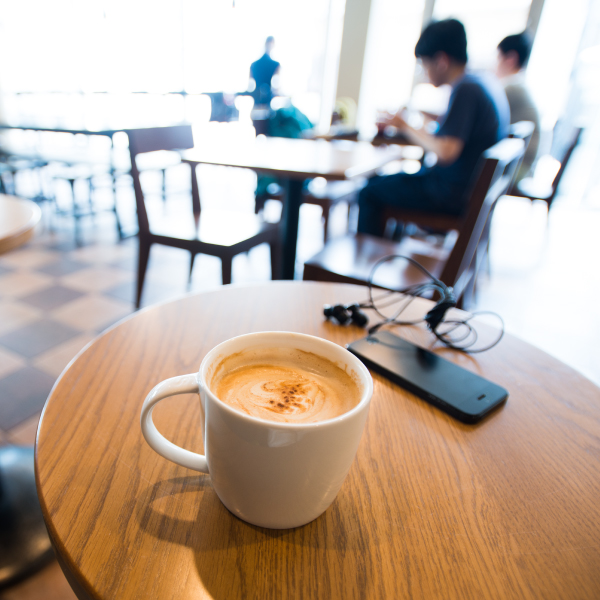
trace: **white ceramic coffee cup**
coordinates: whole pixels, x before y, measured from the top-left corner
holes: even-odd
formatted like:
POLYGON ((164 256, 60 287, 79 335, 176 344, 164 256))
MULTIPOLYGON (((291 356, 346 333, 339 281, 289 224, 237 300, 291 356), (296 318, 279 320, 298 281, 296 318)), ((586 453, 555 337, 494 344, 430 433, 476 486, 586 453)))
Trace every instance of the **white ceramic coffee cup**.
POLYGON ((216 492, 223 503, 234 515, 252 524, 268 528, 282 529, 300 526, 312 521, 325 511, 334 500, 353 462, 367 417, 374 384, 369 372, 362 362, 345 349, 329 341, 303 334, 287 332, 264 332, 243 335, 221 343, 206 355, 198 373, 171 378, 158 384, 145 399, 141 413, 142 432, 149 445, 162 456, 182 466, 210 475, 216 492), (258 347, 295 348, 324 357, 349 373, 360 386, 360 401, 353 409, 335 418, 319 422, 298 424, 273 422, 253 417, 235 410, 218 399, 208 386, 215 368, 226 357, 245 350, 258 347), (175 394, 200 393, 202 428, 205 451, 203 456, 174 445, 159 433, 152 420, 153 407, 161 400, 175 394))

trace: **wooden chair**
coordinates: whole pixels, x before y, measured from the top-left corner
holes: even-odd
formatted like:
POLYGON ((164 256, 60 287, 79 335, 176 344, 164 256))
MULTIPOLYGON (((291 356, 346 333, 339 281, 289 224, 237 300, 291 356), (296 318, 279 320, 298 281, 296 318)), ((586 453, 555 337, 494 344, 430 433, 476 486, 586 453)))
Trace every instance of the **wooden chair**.
MULTIPOLYGON (((487 240, 482 236, 490 219, 497 201, 509 188, 515 171, 524 153, 524 141, 519 139, 505 139, 493 146, 484 153, 470 192, 467 212, 461 222, 457 239, 450 250, 434 246, 425 242, 408 238, 398 243, 367 235, 348 236, 329 241, 322 251, 304 264, 304 280, 310 280, 352 283, 366 285, 372 268, 376 261, 386 255, 399 254, 411 256, 438 277, 447 285, 453 287, 463 306, 468 306, 473 295, 475 278, 485 258, 487 251, 487 240)), ((424 280, 423 275, 413 266, 396 261, 382 267, 374 282, 377 287, 388 289, 401 289, 424 280)), ((430 223, 443 223, 443 216, 437 221, 433 215, 430 223)))
POLYGON ((206 254, 219 257, 222 262, 222 284, 230 284, 233 257, 263 243, 270 243, 272 274, 276 273, 279 250, 279 232, 278 223, 266 223, 253 214, 241 214, 231 211, 201 210, 200 203, 192 202, 191 210, 166 212, 164 203, 158 218, 154 219, 147 210, 136 161, 137 155, 162 150, 179 150, 193 148, 192 128, 188 125, 128 130, 131 170, 134 186, 139 227, 139 245, 136 307, 139 308, 150 251, 152 244, 160 244, 190 251, 190 279, 196 254, 206 254))
POLYGON ((535 130, 535 124, 530 121, 520 121, 510 125, 509 137, 512 138, 522 139, 525 143, 525 152, 528 147, 532 137, 535 130))
POLYGON ((560 140, 558 135, 563 124, 558 122, 554 129, 554 134, 553 147, 551 152, 551 156, 560 162, 560 167, 553 179, 549 181, 534 177, 527 177, 523 179, 511 190, 510 195, 527 198, 531 200, 542 200, 547 203, 548 212, 557 193, 558 187, 570 158, 575 148, 578 143, 582 132, 582 128, 574 128, 566 135, 565 139, 560 140))

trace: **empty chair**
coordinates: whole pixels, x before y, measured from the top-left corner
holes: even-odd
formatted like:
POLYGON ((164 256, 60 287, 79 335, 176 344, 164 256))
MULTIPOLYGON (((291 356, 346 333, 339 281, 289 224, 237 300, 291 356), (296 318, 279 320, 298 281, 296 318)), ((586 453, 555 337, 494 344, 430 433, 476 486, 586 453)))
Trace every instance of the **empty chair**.
MULTIPOLYGON (((539 143, 539 132, 536 132, 536 126, 534 122, 530 121, 520 121, 510 125, 509 137, 521 139, 525 142, 525 154, 522 163, 524 163, 526 157, 529 161, 533 160, 531 156, 527 156, 527 152, 533 138, 536 136, 536 143, 539 143)), ((522 179, 529 174, 532 162, 530 162, 528 167, 521 163, 516 172, 511 189, 522 179)))
MULTIPOLYGON (((507 191, 524 151, 524 141, 519 139, 504 139, 484 153, 470 192, 467 211, 457 228, 459 233, 451 250, 408 238, 399 243, 367 235, 346 236, 328 242, 321 251, 304 264, 304 279, 309 280, 342 282, 366 285, 373 266, 382 257, 392 254, 406 255, 418 261, 446 284, 453 287, 463 306, 468 306, 474 291, 475 278, 487 254, 487 239, 484 234, 498 199, 507 191)), ((397 262, 388 265, 374 282, 376 286, 388 289, 401 289, 424 280, 421 272, 411 265, 397 262)), ((431 223, 438 224, 432 217, 431 223)))
MULTIPOLYGON (((75 240, 78 245, 82 244, 80 220, 87 217, 94 217, 98 211, 93 202, 95 189, 94 178, 110 175, 110 171, 108 165, 80 164, 57 165, 53 170, 52 175, 55 180, 64 180, 69 184, 71 193, 71 203, 62 207, 59 201, 55 199, 56 214, 73 218, 74 222, 75 240), (85 190, 84 201, 80 201, 76 192, 77 186, 83 186, 85 190)), ((121 239, 123 237, 121 225, 115 201, 110 209, 115 214, 117 230, 121 239)))
POLYGON ((160 150, 182 150, 194 147, 191 125, 128 130, 132 177, 134 185, 139 227, 139 246, 136 306, 139 308, 151 245, 158 244, 180 248, 190 252, 190 278, 196 254, 206 254, 219 257, 222 262, 222 284, 230 283, 233 257, 263 243, 270 244, 272 273, 276 273, 279 242, 278 224, 265 222, 255 215, 223 210, 201 210, 200 204, 192 200, 187 210, 162 205, 160 214, 155 217, 147 210, 136 160, 139 155, 160 150))
MULTIPOLYGON (((533 177, 527 177, 521 180, 511 191, 511 195, 528 198, 533 201, 539 199, 547 203, 548 212, 556 195, 559 185, 569 160, 581 136, 582 128, 571 128, 564 136, 560 135, 563 123, 558 123, 554 128, 552 148, 550 156, 558 162, 558 169, 548 173, 542 173, 540 168, 536 168, 533 177)), ((538 161, 538 166, 543 161, 538 161)))

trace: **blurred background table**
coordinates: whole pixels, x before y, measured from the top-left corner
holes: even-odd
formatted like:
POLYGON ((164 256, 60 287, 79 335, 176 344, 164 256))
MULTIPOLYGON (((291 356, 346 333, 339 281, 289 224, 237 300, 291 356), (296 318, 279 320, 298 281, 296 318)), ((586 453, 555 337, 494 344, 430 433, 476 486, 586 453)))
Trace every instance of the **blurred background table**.
MULTIPOLYGON (((276 176, 283 181, 286 191, 282 215, 282 279, 294 279, 299 214, 303 184, 306 179, 320 177, 332 182, 370 176, 383 166, 401 157, 401 150, 397 147, 374 148, 369 142, 310 140, 265 137, 241 140, 239 144, 224 143, 220 145, 203 144, 201 140, 195 142, 195 147, 182 153, 183 161, 192 165, 207 164, 248 168, 260 173, 276 176)), ((192 176, 192 192, 198 199, 199 193, 196 178, 192 176)))
POLYGON ((0 254, 4 253, 25 243, 32 237, 36 226, 39 222, 41 217, 41 212, 38 206, 32 202, 28 200, 1 194, 0 195, 0 254))
MULTIPOLYGON (((45 406, 37 437, 36 471, 43 512, 60 561, 79 598, 405 598, 521 598, 562 597, 597 598, 600 594, 600 504, 600 390, 577 372, 509 334, 493 350, 474 356, 438 349, 444 357, 509 389, 507 404, 477 425, 464 425, 376 374, 371 411, 357 457, 335 502, 319 519, 295 530, 274 531, 251 526, 230 515, 216 496, 209 476, 200 475, 158 457, 143 440, 139 424, 140 404, 153 385, 166 378, 196 371, 206 352, 225 339, 248 332, 266 330, 300 331, 344 345, 365 335, 363 329, 337 326, 323 320, 322 305, 363 300, 366 289, 349 285, 296 282, 279 282, 248 286, 228 286, 143 310, 98 338, 64 371, 45 406)), ((202 452, 198 396, 190 394, 165 401, 155 412, 156 425, 169 439, 192 450, 202 452)), ((433 337, 422 327, 400 328, 399 335, 427 347, 433 337)), ((431 302, 419 299, 411 306, 411 317, 427 312, 431 302)))

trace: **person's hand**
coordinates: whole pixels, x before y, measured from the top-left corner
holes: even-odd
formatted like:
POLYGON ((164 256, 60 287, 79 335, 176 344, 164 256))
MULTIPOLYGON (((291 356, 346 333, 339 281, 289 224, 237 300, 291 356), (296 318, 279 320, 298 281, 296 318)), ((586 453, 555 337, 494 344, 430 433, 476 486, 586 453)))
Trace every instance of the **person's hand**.
POLYGON ((389 125, 389 120, 394 116, 387 111, 378 110, 376 117, 376 125, 381 132, 385 127, 389 125))
POLYGON ((401 131, 408 128, 408 124, 405 119, 403 115, 403 111, 399 111, 389 120, 388 124, 396 128, 401 131))
POLYGON ((379 131, 383 131, 387 126, 391 126, 397 129, 403 129, 407 127, 407 124, 403 116, 404 108, 401 108, 397 113, 393 114, 386 111, 378 111, 376 123, 379 131))

